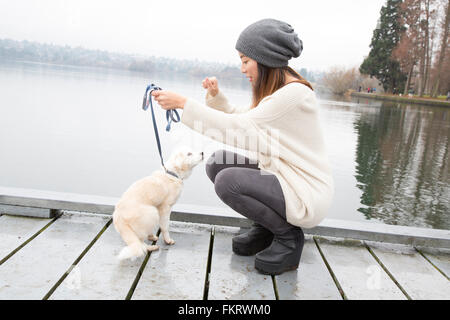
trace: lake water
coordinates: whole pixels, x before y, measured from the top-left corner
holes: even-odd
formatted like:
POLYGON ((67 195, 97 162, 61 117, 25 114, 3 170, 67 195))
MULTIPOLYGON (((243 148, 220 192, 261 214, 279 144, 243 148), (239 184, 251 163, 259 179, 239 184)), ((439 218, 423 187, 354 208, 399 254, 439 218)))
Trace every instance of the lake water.
MULTIPOLYGON (((154 136, 150 113, 141 109, 142 97, 147 84, 153 82, 163 88, 203 101, 205 92, 199 79, 162 75, 149 75, 124 71, 3 61, 0 65, 0 186, 44 190, 111 197, 119 197, 132 182, 149 174, 161 165, 154 136)), ((449 153, 450 119, 449 110, 444 108, 402 104, 363 99, 349 99, 319 96, 321 117, 335 180, 336 193, 328 218, 444 229, 450 229, 450 186, 449 153)), ((206 174, 202 162, 185 183, 184 191, 177 204, 178 208, 197 208, 201 213, 238 215, 221 202, 206 174)), ((166 160, 175 146, 186 144, 203 151, 208 155, 224 146, 192 131, 181 124, 173 124, 170 133, 165 132, 165 113, 158 107, 156 113, 163 151, 166 160)), ((232 103, 242 105, 250 103, 250 87, 241 84, 220 83, 222 89, 232 103)))

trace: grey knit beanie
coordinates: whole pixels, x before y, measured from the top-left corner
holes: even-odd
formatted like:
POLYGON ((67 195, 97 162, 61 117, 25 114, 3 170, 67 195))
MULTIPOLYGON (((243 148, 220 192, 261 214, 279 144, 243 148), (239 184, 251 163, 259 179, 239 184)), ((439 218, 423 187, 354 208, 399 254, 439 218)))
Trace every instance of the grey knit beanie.
POLYGON ((273 19, 263 19, 252 24, 242 31, 236 43, 235 48, 240 52, 259 63, 269 67, 282 67, 288 65, 288 61, 293 57, 299 57, 303 49, 303 45, 297 34, 291 26, 284 22, 273 19))

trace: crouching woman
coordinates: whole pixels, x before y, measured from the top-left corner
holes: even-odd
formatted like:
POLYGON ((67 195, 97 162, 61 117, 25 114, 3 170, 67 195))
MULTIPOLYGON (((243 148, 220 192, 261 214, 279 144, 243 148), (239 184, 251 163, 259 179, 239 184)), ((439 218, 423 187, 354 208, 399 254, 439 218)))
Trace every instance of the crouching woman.
POLYGON ((252 24, 242 31, 236 43, 236 49, 241 61, 241 70, 252 84, 253 102, 248 108, 238 108, 230 103, 221 91, 215 78, 205 78, 202 86, 207 89, 206 106, 194 100, 169 91, 153 91, 152 95, 163 109, 183 109, 182 123, 203 134, 209 130, 219 130, 223 134, 212 137, 221 142, 248 151, 252 156, 247 157, 230 151, 218 150, 210 157, 206 165, 206 173, 214 185, 216 193, 224 203, 253 222, 252 228, 246 233, 234 237, 232 241, 233 252, 240 255, 255 255, 255 268, 265 274, 277 275, 298 268, 304 243, 303 228, 311 228, 318 225, 327 214, 334 194, 333 180, 318 114, 318 104, 311 85, 287 65, 290 58, 299 56, 303 48, 302 42, 289 24, 273 19, 264 19, 252 24), (246 133, 246 137, 228 138, 233 132, 246 133))

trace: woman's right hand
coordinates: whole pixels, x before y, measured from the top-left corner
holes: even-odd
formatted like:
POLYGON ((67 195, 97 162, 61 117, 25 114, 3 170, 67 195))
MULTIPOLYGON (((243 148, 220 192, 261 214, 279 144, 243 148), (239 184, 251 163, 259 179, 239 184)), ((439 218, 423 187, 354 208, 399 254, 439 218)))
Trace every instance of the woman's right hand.
POLYGON ((218 84, 216 77, 208 77, 204 79, 202 83, 204 89, 207 89, 209 94, 213 97, 217 95, 219 91, 218 84))

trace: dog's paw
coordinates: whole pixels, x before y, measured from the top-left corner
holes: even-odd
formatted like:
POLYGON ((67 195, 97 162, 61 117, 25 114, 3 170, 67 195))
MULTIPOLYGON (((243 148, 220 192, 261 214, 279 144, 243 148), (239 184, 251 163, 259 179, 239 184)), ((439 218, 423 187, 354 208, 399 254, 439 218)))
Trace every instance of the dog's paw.
POLYGON ((154 235, 149 235, 148 238, 149 241, 157 241, 158 240, 158 236, 154 235))
POLYGON ((159 250, 159 246, 157 245, 148 245, 147 248, 148 251, 154 251, 159 250))
POLYGON ((175 244, 175 240, 174 240, 170 238, 166 240, 165 238, 165 242, 167 245, 171 245, 175 244))

